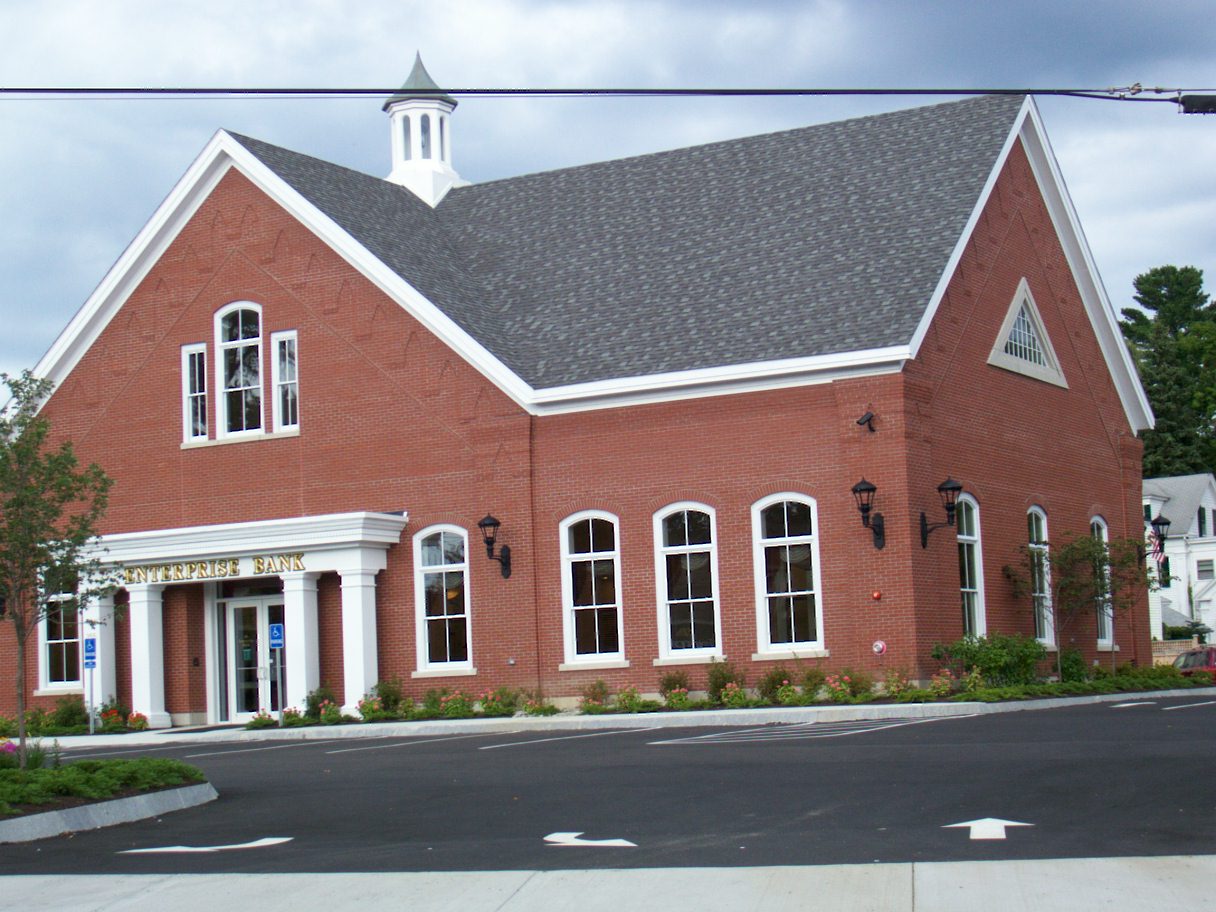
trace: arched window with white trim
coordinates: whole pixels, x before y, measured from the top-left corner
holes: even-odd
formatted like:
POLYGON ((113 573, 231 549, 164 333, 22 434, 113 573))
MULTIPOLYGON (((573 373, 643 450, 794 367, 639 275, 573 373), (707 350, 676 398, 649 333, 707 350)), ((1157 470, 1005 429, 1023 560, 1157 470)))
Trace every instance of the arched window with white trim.
MULTIPOLYGON (((1098 647, 1110 647, 1113 640, 1113 608, 1110 597, 1110 573, 1109 562, 1104 560, 1101 565, 1094 569, 1095 574, 1102 574, 1102 578, 1098 580, 1096 588, 1100 594, 1095 599, 1096 633, 1098 647)), ((1090 536, 1105 546, 1110 541, 1107 523, 1101 516, 1094 516, 1090 522, 1090 536)))
POLYGON ((217 436, 223 437, 260 432, 263 426, 262 391, 262 314, 260 305, 245 301, 228 305, 215 314, 218 405, 217 436))
POLYGON ((984 594, 979 509, 978 504, 971 495, 963 494, 958 497, 956 509, 956 533, 958 549, 960 590, 964 635, 982 636, 986 634, 986 612, 984 594))
POLYGON ((816 501, 801 494, 783 493, 764 498, 752 505, 753 554, 756 600, 758 654, 786 654, 824 649, 821 595, 819 585, 819 562, 816 501))
POLYGON ((585 511, 569 517, 559 525, 562 572, 563 626, 566 664, 574 664, 624 660, 620 595, 621 577, 617 516, 601 511, 585 511))
POLYGON ((413 540, 417 629, 417 658, 419 671, 472 671, 467 551, 467 532, 458 526, 442 525, 425 529, 415 535, 413 540))
POLYGON ((1041 508, 1035 505, 1027 512, 1028 542, 1028 553, 1030 566, 1031 592, 1034 614, 1036 638, 1048 646, 1055 646, 1055 628, 1051 592, 1050 555, 1046 512, 1041 508))
POLYGON ((721 626, 719 609, 715 513, 711 507, 695 503, 679 503, 666 507, 654 516, 660 659, 706 659, 721 656, 721 626))

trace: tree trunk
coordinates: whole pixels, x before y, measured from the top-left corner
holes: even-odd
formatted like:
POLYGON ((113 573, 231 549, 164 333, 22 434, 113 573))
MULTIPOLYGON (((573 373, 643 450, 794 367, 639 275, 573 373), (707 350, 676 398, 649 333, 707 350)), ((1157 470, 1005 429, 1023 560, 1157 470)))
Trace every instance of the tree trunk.
POLYGON ((16 698, 18 741, 18 765, 21 770, 26 769, 27 759, 26 694, 25 690, 26 646, 28 630, 21 615, 15 612, 13 617, 16 640, 16 698))

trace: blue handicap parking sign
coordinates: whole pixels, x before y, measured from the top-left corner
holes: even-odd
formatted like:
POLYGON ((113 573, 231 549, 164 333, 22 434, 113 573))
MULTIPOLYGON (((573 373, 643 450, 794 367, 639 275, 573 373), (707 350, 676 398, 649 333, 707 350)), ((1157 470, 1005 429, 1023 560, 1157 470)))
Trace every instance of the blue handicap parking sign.
POLYGON ((270 649, 280 649, 284 648, 284 624, 280 623, 271 623, 269 626, 270 649))
POLYGON ((96 668, 96 638, 86 638, 84 641, 84 669, 90 669, 96 668))

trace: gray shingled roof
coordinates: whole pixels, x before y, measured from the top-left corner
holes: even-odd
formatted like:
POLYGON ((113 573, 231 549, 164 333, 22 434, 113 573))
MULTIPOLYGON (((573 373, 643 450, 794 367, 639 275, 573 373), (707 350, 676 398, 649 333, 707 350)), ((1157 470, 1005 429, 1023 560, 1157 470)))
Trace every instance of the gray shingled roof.
POLYGON ((1190 475, 1142 479, 1142 492, 1144 497, 1153 496, 1164 499, 1160 514, 1170 521, 1170 537, 1187 535, 1196 523, 1197 511, 1208 488, 1214 482, 1212 473, 1199 473, 1190 475))
POLYGON ((433 211, 408 191, 382 180, 243 137, 234 138, 430 300, 535 388, 909 344, 1012 126, 1023 98, 997 95, 456 188, 433 211))

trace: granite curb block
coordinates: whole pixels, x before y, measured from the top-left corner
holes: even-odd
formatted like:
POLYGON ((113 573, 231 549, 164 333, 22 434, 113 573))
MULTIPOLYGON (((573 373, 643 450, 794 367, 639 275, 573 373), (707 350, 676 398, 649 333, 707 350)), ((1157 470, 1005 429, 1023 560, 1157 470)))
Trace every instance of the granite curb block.
POLYGON ((219 795, 210 783, 202 783, 90 804, 61 810, 30 814, 17 818, 0 821, 0 844, 38 840, 73 832, 85 831, 135 821, 197 806, 216 799, 219 795))
POLYGON ((970 702, 839 705, 597 715, 560 714, 556 716, 402 722, 386 722, 276 729, 246 730, 240 727, 194 732, 188 729, 172 729, 117 735, 69 736, 56 739, 62 751, 124 747, 164 747, 194 743, 220 743, 283 740, 324 740, 498 733, 706 727, 741 727, 900 718, 915 720, 1050 709, 1110 702, 1126 702, 1184 697, 1216 696, 1216 687, 1043 698, 995 703, 970 702))

